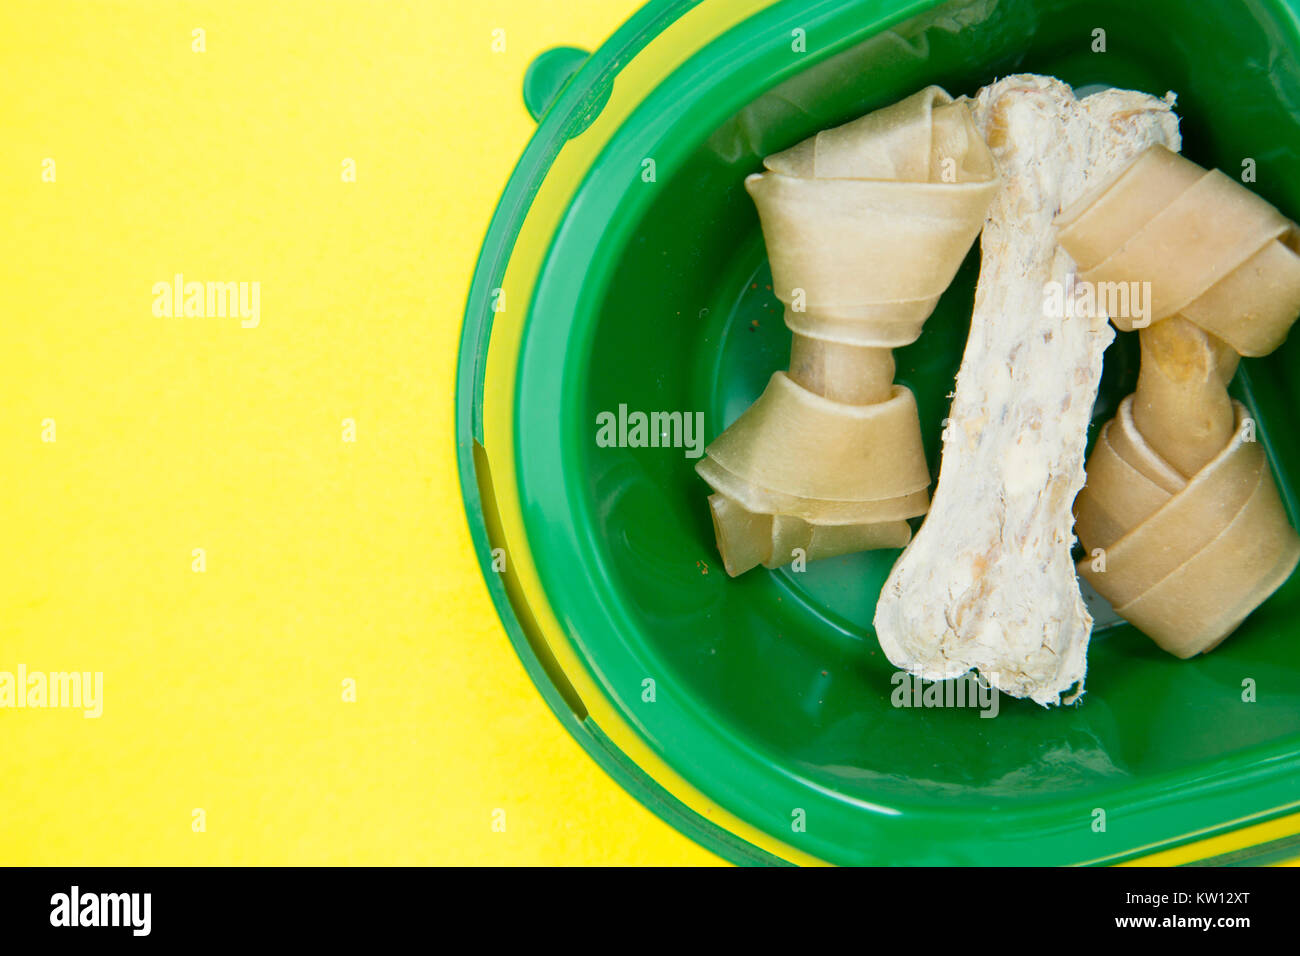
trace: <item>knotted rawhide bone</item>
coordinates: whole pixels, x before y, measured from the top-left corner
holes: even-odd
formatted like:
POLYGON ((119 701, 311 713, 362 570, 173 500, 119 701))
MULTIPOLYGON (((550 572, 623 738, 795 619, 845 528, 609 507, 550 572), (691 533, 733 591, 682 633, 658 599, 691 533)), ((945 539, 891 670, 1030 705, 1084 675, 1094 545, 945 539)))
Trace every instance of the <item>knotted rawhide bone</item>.
MULTIPOLYGON (((1300 261, 1294 253, 1295 227, 1275 210, 1222 173, 1206 171, 1168 150, 1153 149, 1063 215, 1062 243, 1082 270, 1080 279, 1093 282, 1150 282, 1152 325, 1140 330, 1141 364, 1137 390, 1121 403, 1117 416, 1103 427, 1087 466, 1087 483, 1076 502, 1076 533, 1087 554, 1077 569, 1116 610, 1168 652, 1184 659, 1213 649, 1290 576, 1300 558, 1300 538, 1290 526, 1252 420, 1226 391, 1241 355, 1263 355, 1282 343, 1300 308, 1300 261)), ((1134 328, 1133 320, 1114 315, 1117 327, 1134 328)))
POLYGON ((936 86, 765 159, 766 171, 745 181, 757 207, 772 267, 774 292, 785 305, 785 321, 794 334, 789 372, 777 371, 755 403, 707 448, 696 469, 715 491, 709 500, 720 554, 733 577, 759 564, 774 568, 789 562, 800 548, 808 560, 868 549, 903 547, 912 536, 906 519, 926 513, 930 478, 923 450, 915 399, 908 389, 895 383, 892 349, 913 342, 977 236, 996 186, 995 165, 965 106, 936 86))
MULTIPOLYGON (((1229 344, 1240 355, 1254 357, 1270 353, 1282 343, 1300 308, 1300 239, 1296 225, 1261 198, 1218 170, 1208 170, 1157 144, 1063 212, 1057 221, 1061 243, 1078 265, 1080 283, 1150 282, 1149 322, 1179 314, 1229 344)), ((1111 319, 1124 332, 1140 326, 1133 317, 1118 315, 1111 319)))

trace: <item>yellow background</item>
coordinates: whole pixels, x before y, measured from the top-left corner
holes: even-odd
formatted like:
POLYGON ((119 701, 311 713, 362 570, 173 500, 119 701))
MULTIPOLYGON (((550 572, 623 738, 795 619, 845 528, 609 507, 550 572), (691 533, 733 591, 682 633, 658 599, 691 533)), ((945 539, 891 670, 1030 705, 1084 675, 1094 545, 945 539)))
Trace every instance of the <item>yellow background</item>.
POLYGON ((519 96, 524 69, 535 54, 559 43, 593 49, 636 9, 636 0, 479 0, 475 2, 7 3, 0 10, 0 58, 7 80, 0 98, 3 321, 0 325, 0 522, 0 671, 103 671, 104 715, 95 721, 74 710, 0 709, 0 864, 719 863, 661 822, 605 777, 552 716, 516 659, 482 584, 460 504, 453 436, 454 369, 469 276, 493 206, 533 128, 519 96), (242 329, 238 318, 155 318, 152 287, 180 272, 189 280, 261 282, 261 325, 242 329), (355 159, 357 182, 342 181, 344 159, 355 159), (343 420, 356 420, 356 443, 343 441, 343 420), (41 181, 45 159, 55 160, 55 183, 41 181), (194 548, 206 551, 206 571, 193 571, 194 548), (496 28, 506 30, 505 52, 491 49, 496 28), (206 52, 193 51, 193 29, 203 28, 206 52), (54 419, 56 441, 41 440, 44 420, 54 419), (357 702, 343 701, 346 679, 356 681, 357 702), (494 810, 505 810, 505 833, 492 830, 494 810))

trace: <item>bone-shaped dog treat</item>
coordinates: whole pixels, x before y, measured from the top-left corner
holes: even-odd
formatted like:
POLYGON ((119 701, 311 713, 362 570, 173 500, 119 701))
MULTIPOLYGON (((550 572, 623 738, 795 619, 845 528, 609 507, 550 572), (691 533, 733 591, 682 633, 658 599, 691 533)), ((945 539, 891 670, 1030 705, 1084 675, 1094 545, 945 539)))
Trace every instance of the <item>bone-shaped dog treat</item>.
MULTIPOLYGON (((1078 538, 1090 555, 1078 564, 1079 572, 1126 618, 1172 655, 1185 658, 1213 649, 1290 576, 1300 558, 1300 539, 1288 522, 1264 452, 1244 407, 1230 400, 1226 389, 1241 354, 1260 355, 1280 345, 1300 309, 1300 258, 1296 254, 1296 227, 1263 201, 1218 171, 1209 172, 1166 150, 1153 148, 1062 215, 1061 243, 1096 281, 1150 282, 1154 324, 1140 331, 1141 365, 1137 388, 1103 429, 1087 466, 1088 483, 1076 502, 1078 538)), ((1121 328, 1134 324, 1115 316, 1121 328)))
MULTIPOLYGON (((1280 346, 1300 309, 1300 236, 1296 226, 1266 202, 1218 170, 1208 170, 1156 144, 1061 213, 1058 223, 1062 244, 1079 265, 1080 280, 1092 283, 1146 281, 1151 282, 1150 320, 1155 321, 1177 313, 1231 345, 1241 356, 1261 356, 1280 346)), ((1135 328, 1133 316, 1111 317, 1124 332, 1135 328)))
POLYGON ((709 499, 718 546, 728 573, 735 576, 761 563, 772 568, 788 563, 800 548, 808 560, 865 549, 904 546, 912 535, 906 519, 926 512, 930 477, 922 447, 915 399, 907 388, 894 384, 893 348, 913 342, 978 234, 997 183, 992 160, 964 105, 932 86, 892 106, 816 136, 765 160, 766 171, 745 180, 757 207, 772 266, 774 292, 785 305, 785 321, 794 333, 790 372, 776 372, 757 401, 707 448, 696 469, 716 492, 709 499))
POLYGON ((1005 78, 980 91, 974 101, 974 119, 993 151, 1002 179, 981 238, 982 262, 971 327, 946 428, 940 475, 927 520, 893 569, 878 602, 875 623, 881 646, 892 663, 930 681, 953 678, 975 668, 1000 691, 1049 705, 1074 685, 1082 692, 1091 619, 1083 605, 1071 556, 1071 503, 1084 482, 1086 435, 1101 372, 1103 352, 1114 336, 1104 318, 1048 308, 1045 292, 1051 282, 1064 286, 1075 267, 1058 243, 1053 221, 1061 207, 1157 141, 1178 148, 1177 120, 1167 100, 1115 89, 1077 100, 1068 86, 1048 77, 1024 75, 1005 78))

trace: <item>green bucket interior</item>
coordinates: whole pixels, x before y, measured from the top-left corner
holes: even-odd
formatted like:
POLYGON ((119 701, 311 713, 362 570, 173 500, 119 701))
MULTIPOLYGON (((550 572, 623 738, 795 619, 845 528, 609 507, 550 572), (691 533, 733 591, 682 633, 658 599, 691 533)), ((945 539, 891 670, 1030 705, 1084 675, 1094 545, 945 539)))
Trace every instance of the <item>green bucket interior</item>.
MULTIPOLYGON (((774 294, 756 211, 742 184, 766 155, 935 83, 959 96, 1014 71, 1054 74, 1084 92, 1109 86, 1177 94, 1186 156, 1235 176, 1254 159, 1256 191, 1291 216, 1300 216, 1300 89, 1294 12, 1287 3, 1171 0, 1060 2, 975 0, 896 15, 899 4, 846 0, 836 4, 785 4, 733 32, 683 87, 632 116, 626 142, 608 152, 579 187, 546 262, 524 339, 518 386, 520 489, 531 547, 560 618, 589 666, 646 738, 694 785, 768 832, 835 862, 1076 862, 1126 854, 1152 842, 1281 807, 1295 789, 1300 733, 1300 644, 1295 617, 1300 582, 1291 580, 1210 656, 1177 661, 1101 606, 1089 654, 1087 693, 1077 706, 1049 710, 1003 697, 996 720, 972 708, 900 709, 891 704, 893 669, 879 648, 871 625, 878 591, 900 551, 874 551, 729 579, 718 560, 703 483, 683 449, 598 447, 596 416, 618 410, 703 412, 707 442, 756 399, 773 371, 787 367, 791 337, 774 294), (727 766, 702 765, 693 736, 717 736, 765 769, 769 780, 740 794, 727 766), (641 703, 634 665, 619 673, 624 654, 684 701, 676 721, 665 726, 641 703), (1115 824, 1098 834, 1092 809, 1141 805, 1162 813, 1115 824), (801 789, 827 806, 803 834, 789 826, 801 789), (1021 826, 1051 838, 1014 846, 1006 831, 1021 826), (791 28, 806 21, 807 54, 791 51, 791 28), (644 180, 641 149, 656 160, 654 182, 644 180), (1266 764, 1274 775, 1243 787, 1266 764)), ((931 473, 938 474, 941 427, 965 343, 978 268, 977 244, 916 343, 897 352, 897 378, 916 394, 931 473)), ((1293 521, 1300 443, 1289 423, 1300 411, 1293 378, 1300 344, 1294 335, 1276 354, 1243 362, 1233 389, 1252 411, 1293 521)), ((1136 383, 1136 335, 1120 334, 1108 351, 1093 433, 1136 383)))

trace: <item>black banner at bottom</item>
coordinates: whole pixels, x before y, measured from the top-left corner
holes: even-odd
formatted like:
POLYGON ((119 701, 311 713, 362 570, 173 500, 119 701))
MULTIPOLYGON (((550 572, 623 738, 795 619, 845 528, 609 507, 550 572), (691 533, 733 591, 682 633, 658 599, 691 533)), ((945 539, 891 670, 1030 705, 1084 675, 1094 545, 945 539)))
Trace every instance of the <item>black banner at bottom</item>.
POLYGON ((628 931, 725 931, 730 943, 752 931, 768 943, 783 928, 802 935, 815 928, 842 933, 865 921, 873 933, 890 925, 904 932, 976 930, 1045 941, 1134 937, 1179 939, 1193 933, 1225 943, 1255 931, 1284 932, 1294 923, 1298 871, 1287 867, 1162 869, 1136 868, 1053 870, 1011 869, 900 869, 859 872, 623 869, 617 871, 509 869, 153 869, 76 868, 0 869, 0 918, 5 940, 76 938, 79 943, 169 941, 320 940, 334 946, 351 939, 361 942, 420 932, 497 936, 511 931, 587 934, 596 927, 622 924, 628 931))

